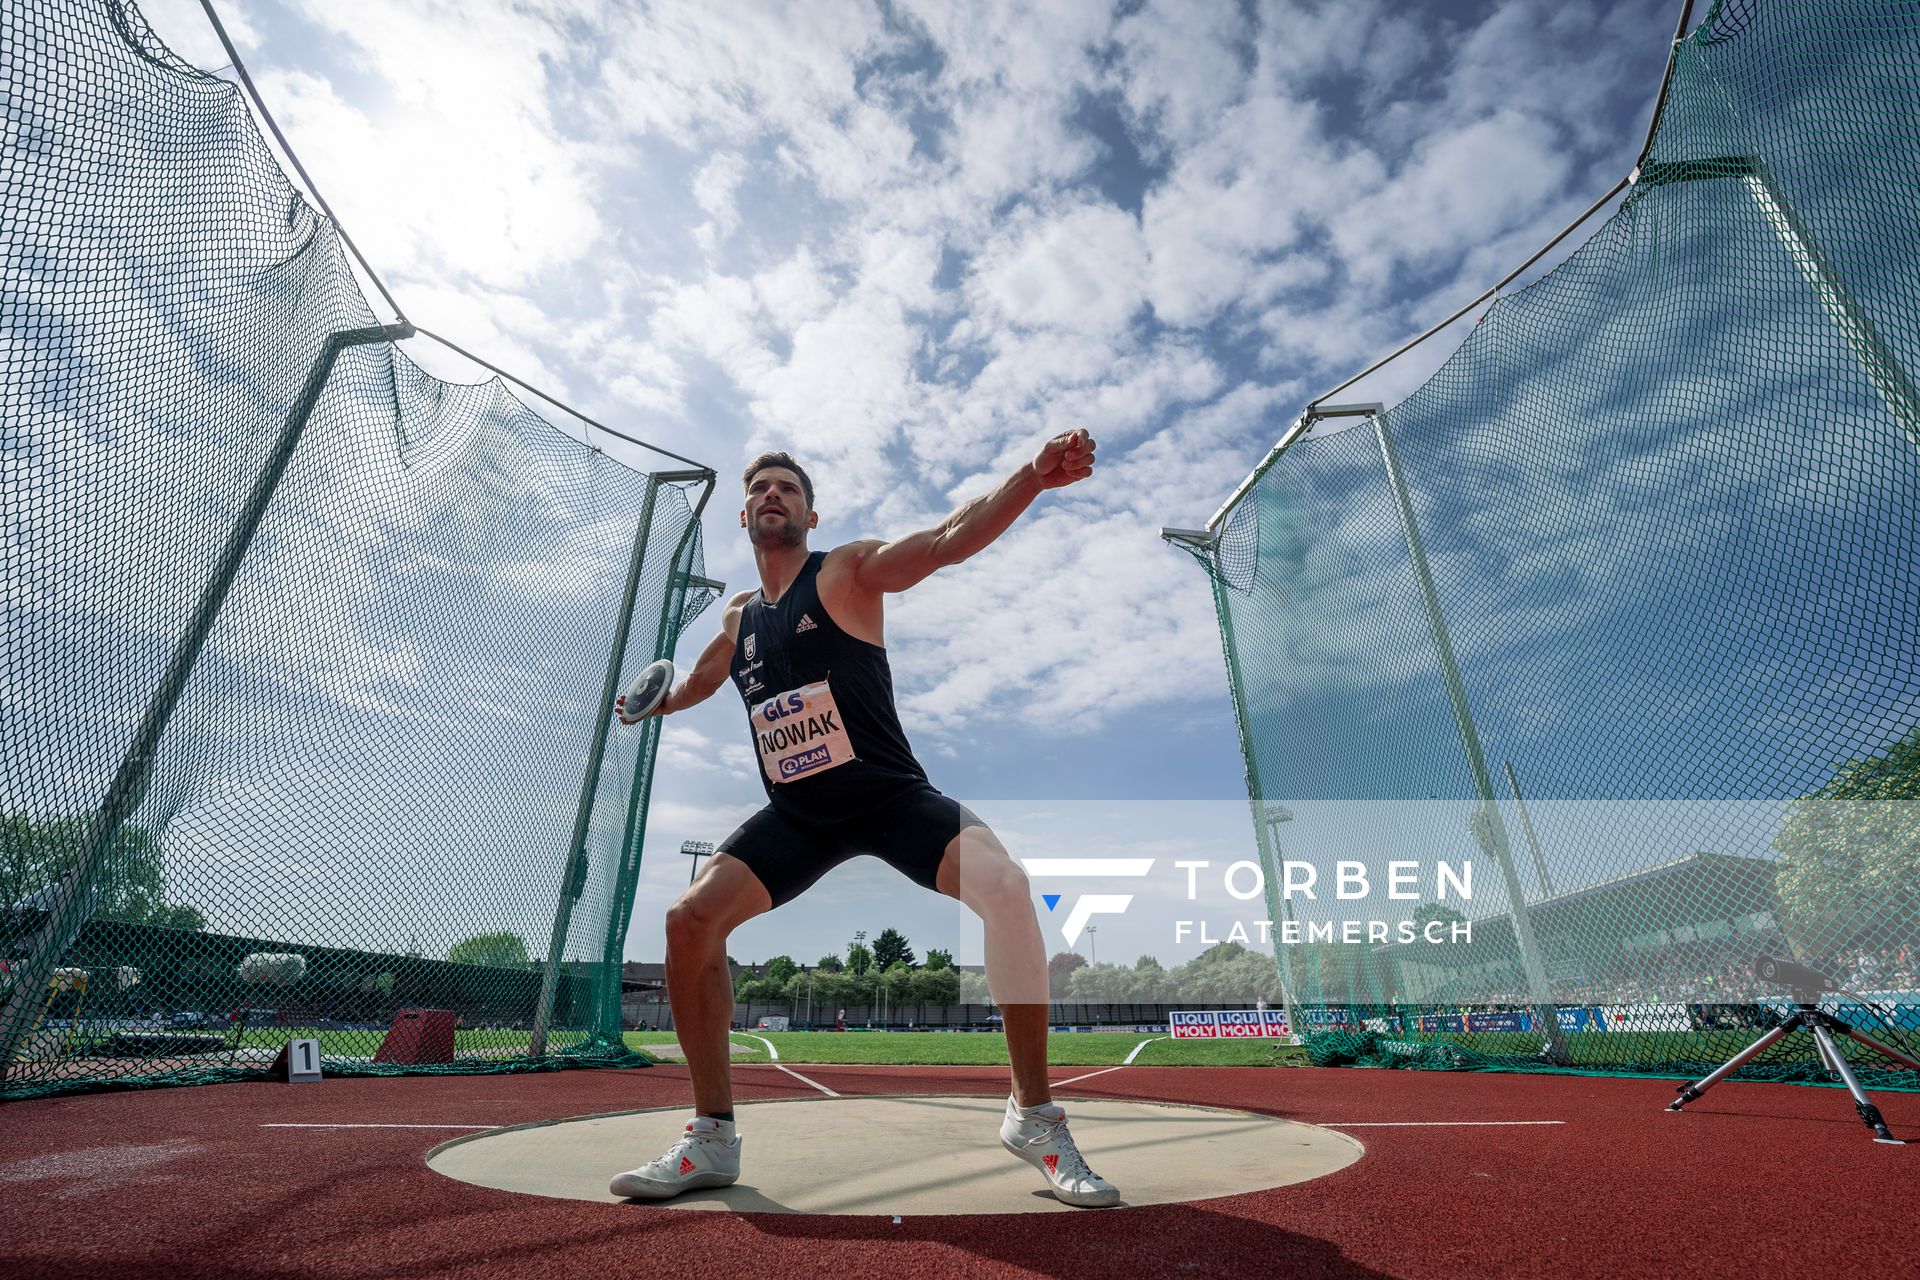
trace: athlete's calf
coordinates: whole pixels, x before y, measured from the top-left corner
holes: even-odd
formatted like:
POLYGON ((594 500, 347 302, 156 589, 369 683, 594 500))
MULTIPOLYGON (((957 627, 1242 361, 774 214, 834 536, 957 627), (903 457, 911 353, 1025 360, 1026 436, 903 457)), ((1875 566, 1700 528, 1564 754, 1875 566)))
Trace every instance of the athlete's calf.
POLYGON ((681 1046, 686 1055, 698 1114, 731 1111, 729 1027, 734 1004, 732 979, 726 961, 726 942, 735 927, 772 907, 768 892, 745 865, 724 852, 712 857, 693 885, 669 908, 666 916, 667 972, 669 996, 681 1046))

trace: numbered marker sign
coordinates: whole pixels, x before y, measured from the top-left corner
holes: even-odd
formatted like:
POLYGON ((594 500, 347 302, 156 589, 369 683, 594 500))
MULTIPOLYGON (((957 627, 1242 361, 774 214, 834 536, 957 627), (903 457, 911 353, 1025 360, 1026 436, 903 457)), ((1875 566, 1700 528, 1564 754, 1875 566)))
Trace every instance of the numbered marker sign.
POLYGON ((288 1042, 286 1049, 289 1083, 319 1082, 322 1078, 321 1060, 317 1039, 295 1039, 288 1042))

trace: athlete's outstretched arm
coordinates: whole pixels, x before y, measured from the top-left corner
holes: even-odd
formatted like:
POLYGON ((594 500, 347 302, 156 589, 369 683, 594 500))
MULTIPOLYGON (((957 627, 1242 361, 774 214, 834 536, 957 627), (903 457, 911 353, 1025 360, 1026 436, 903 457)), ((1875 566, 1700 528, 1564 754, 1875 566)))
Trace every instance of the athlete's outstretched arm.
POLYGON ((1088 431, 1075 429, 1050 439, 1033 458, 991 491, 967 502, 933 527, 892 542, 855 544, 854 581, 863 589, 876 592, 901 592, 915 585, 940 568, 964 561, 990 544, 1011 526, 1041 492, 1074 483, 1092 474, 1096 443, 1088 431))
POLYGON ((750 591, 737 595, 729 601, 723 616, 722 630, 703 650, 690 671, 668 694, 653 714, 664 715, 690 708, 706 700, 726 682, 733 654, 740 616, 745 603, 752 596, 750 591))

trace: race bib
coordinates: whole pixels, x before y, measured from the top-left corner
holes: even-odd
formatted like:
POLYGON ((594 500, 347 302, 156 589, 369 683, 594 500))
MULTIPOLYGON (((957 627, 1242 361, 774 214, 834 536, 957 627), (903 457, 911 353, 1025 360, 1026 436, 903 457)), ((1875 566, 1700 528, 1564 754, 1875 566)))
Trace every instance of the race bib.
POLYGON ((763 769, 771 782, 788 783, 834 768, 856 758, 828 682, 822 681, 779 694, 753 707, 751 722, 763 769))

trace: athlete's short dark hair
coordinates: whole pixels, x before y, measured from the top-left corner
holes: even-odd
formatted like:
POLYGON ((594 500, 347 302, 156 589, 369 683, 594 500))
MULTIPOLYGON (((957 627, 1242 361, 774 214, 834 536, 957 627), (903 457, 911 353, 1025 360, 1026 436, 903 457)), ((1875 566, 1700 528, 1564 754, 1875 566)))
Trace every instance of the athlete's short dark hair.
POLYGON ((807 474, 790 454, 783 451, 774 451, 761 454, 748 465, 743 475, 743 488, 751 485, 754 476, 761 470, 771 467, 777 467, 792 471, 799 479, 809 510, 814 506, 814 492, 812 483, 807 474))

